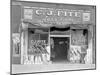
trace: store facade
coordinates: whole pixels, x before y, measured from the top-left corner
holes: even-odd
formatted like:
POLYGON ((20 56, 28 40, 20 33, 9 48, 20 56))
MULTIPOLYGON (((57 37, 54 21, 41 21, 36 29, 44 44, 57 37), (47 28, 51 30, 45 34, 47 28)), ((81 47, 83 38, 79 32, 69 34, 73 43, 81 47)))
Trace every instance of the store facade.
POLYGON ((19 64, 26 65, 31 64, 29 65, 42 64, 56 64, 60 63, 71 64, 95 64, 95 34, 95 26, 96 28, 95 21, 95 6, 85 6, 81 5, 59 4, 39 3, 17 2, 13 2, 12 5, 12 10, 14 10, 16 11, 12 11, 13 15, 12 14, 13 18, 14 19, 16 18, 17 20, 13 21, 15 20, 11 20, 14 22, 12 24, 16 22, 17 24, 19 20, 19 24, 16 25, 19 27, 15 28, 17 30, 15 31, 13 25, 12 28, 12 35, 13 39, 12 41, 13 45, 12 52, 12 63, 15 64, 19 64), (14 17, 14 12, 19 10, 20 17, 19 19, 16 16, 14 17), (17 61, 18 63, 15 62, 17 61))

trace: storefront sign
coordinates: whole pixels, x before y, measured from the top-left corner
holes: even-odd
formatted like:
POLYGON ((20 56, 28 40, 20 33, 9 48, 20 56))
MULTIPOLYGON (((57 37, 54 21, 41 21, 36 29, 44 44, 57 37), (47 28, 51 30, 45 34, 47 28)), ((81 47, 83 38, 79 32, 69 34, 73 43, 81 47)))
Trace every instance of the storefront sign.
POLYGON ((33 22, 35 24, 36 23, 37 25, 37 23, 45 26, 46 25, 64 25, 73 23, 77 24, 75 23, 85 22, 89 22, 90 21, 91 11, 78 10, 64 9, 60 9, 50 8, 46 8, 32 7, 24 7, 23 14, 24 12, 23 19, 26 20, 33 22))
POLYGON ((31 54, 39 54, 47 52, 45 51, 46 49, 45 50, 46 41, 44 40, 31 40, 31 44, 29 49, 28 52, 29 56, 31 54))

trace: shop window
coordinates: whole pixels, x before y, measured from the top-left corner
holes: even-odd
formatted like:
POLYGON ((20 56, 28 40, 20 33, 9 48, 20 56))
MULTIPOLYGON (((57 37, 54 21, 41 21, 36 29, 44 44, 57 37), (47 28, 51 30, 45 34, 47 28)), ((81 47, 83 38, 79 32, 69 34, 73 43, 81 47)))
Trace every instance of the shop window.
POLYGON ((74 45, 87 45, 88 43, 88 30, 86 29, 73 29, 71 33, 72 33, 71 40, 71 44, 74 45))
POLYGON ((85 63, 85 57, 87 53, 88 43, 88 30, 86 29, 72 29, 71 34, 71 42, 70 55, 70 61, 74 63, 85 63))
POLYGON ((48 41, 48 34, 40 34, 40 40, 45 40, 47 45, 48 41))
POLYGON ((28 31, 28 54, 30 55, 34 54, 32 55, 39 54, 47 52, 46 51, 45 47, 46 47, 48 41, 48 37, 47 30, 45 30, 41 28, 30 28, 28 31))

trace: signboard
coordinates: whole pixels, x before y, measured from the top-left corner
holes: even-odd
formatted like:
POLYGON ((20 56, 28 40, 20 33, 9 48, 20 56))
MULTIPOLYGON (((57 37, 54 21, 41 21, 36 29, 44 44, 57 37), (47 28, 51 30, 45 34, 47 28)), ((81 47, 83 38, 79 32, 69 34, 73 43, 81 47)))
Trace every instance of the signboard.
POLYGON ((32 54, 36 55, 46 53, 46 41, 44 40, 31 40, 31 44, 29 49, 28 50, 28 54, 30 55, 34 55, 32 54))
POLYGON ((71 23, 75 24, 79 24, 84 22, 85 23, 90 22, 91 18, 91 11, 83 10, 78 10, 64 9, 60 9, 50 8, 46 8, 32 7, 24 7, 23 10, 23 19, 33 23, 36 24, 38 24, 43 26, 47 26, 50 25, 48 26, 55 25, 60 25, 73 24, 71 23))

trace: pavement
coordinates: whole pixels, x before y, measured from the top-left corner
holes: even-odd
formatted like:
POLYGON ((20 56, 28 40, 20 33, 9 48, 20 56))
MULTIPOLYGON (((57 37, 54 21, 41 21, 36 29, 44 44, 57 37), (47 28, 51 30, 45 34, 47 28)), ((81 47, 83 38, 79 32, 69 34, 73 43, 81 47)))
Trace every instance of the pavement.
POLYGON ((74 70, 79 70, 86 69, 84 70, 89 69, 95 69, 95 64, 70 64, 66 63, 68 64, 64 63, 60 64, 62 63, 57 63, 55 64, 35 64, 31 65, 33 64, 19 65, 12 65, 12 74, 26 73, 32 73, 41 72, 45 72, 58 71, 62 71, 67 70, 65 71, 74 70))

